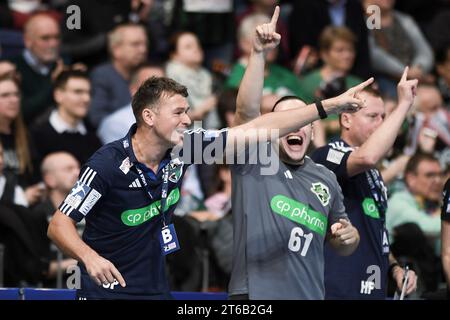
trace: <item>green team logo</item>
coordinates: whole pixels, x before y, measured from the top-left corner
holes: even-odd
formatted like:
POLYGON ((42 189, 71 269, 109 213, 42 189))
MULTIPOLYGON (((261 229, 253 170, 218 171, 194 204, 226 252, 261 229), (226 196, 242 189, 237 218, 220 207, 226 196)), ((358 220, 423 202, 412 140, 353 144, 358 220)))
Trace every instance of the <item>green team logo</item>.
POLYGON ((378 219, 380 218, 380 215, 374 199, 370 198, 365 198, 363 202, 362 203, 363 210, 365 214, 373 218, 378 219))
POLYGON ((318 198, 324 207, 325 206, 329 204, 330 196, 328 187, 323 184, 319 182, 315 183, 312 183, 312 187, 310 189, 318 198))
POLYGON ((307 227, 311 230, 317 232, 324 237, 327 229, 327 217, 321 213, 313 210, 307 205, 282 195, 275 195, 271 200, 271 209, 276 213, 295 222, 303 225, 307 227))
POLYGON ((168 179, 172 182, 174 183, 178 182, 178 181, 181 177, 183 168, 184 167, 180 166, 176 168, 174 172, 171 172, 171 173, 168 179))
MULTIPOLYGON (((162 201, 158 200, 145 207, 141 208, 133 209, 124 211, 121 215, 121 219, 124 224, 128 226, 137 226, 143 223, 160 214, 161 202, 162 201)), ((179 201, 180 195, 179 189, 177 188, 172 190, 168 196, 166 202, 166 210, 171 206, 175 204, 179 201)))

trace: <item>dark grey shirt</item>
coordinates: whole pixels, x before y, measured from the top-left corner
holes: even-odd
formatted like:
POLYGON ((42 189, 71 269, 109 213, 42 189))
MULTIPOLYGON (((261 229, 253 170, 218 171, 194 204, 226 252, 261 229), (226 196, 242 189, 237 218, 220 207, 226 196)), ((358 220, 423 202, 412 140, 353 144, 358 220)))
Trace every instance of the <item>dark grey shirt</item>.
POLYGON ((229 289, 229 295, 248 294, 250 299, 324 299, 324 261, 323 248, 326 234, 332 224, 342 218, 346 218, 342 193, 334 174, 324 166, 316 164, 306 156, 304 164, 296 167, 286 165, 280 161, 278 173, 271 175, 261 175, 261 165, 257 164, 236 165, 232 166, 233 194, 232 193, 234 230, 233 265, 229 289))

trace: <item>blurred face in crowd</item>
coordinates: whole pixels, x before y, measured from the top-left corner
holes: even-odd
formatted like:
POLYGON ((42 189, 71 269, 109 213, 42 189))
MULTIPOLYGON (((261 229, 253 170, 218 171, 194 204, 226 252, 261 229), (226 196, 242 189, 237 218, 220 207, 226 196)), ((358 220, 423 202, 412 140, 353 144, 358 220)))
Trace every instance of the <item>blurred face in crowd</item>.
POLYGON ((59 58, 60 40, 60 30, 58 24, 53 18, 43 15, 39 15, 30 19, 27 23, 25 27, 24 39, 26 48, 30 50, 35 57, 43 64, 49 64, 54 62, 59 58))
MULTIPOLYGON (((290 133, 283 137, 282 136, 279 140, 280 157, 284 162, 292 164, 301 164, 304 158, 307 149, 310 143, 312 134, 312 125, 310 124, 301 128, 295 132, 290 133)), ((289 110, 301 107, 301 108, 306 106, 305 103, 298 100, 287 100, 279 103, 275 108, 275 112, 289 110), (297 101, 295 105, 289 105, 287 102, 297 101)))
POLYGON ((441 78, 442 77, 444 79, 448 86, 450 86, 450 48, 448 48, 446 54, 446 58, 443 63, 440 63, 436 65, 437 72, 441 78))
POLYGON ((204 54, 198 39, 194 34, 190 33, 184 33, 178 37, 176 46, 176 50, 172 57, 175 60, 181 63, 191 67, 197 67, 201 65, 203 61, 204 54))
POLYGON ((60 88, 55 91, 54 97, 56 102, 58 106, 59 112, 63 113, 71 117, 71 118, 82 119, 87 115, 89 108, 91 97, 91 92, 90 94, 91 87, 89 81, 83 78, 79 78, 73 77, 74 78, 69 78, 64 88, 60 88))
POLYGON ((16 71, 16 69, 15 65, 7 61, 0 61, 0 76, 5 74, 12 73, 16 71))
POLYGON ((343 113, 341 116, 341 133, 344 140, 352 146, 360 146, 367 141, 371 134, 383 123, 385 116, 385 107, 382 99, 366 92, 360 92, 360 98, 366 100, 366 107, 354 113, 343 113))
POLYGON ((435 201, 439 201, 442 196, 442 191, 443 185, 442 176, 443 178, 442 171, 440 165, 438 161, 423 160, 419 164, 415 173, 408 173, 406 176, 406 181, 408 186, 414 195, 423 197, 428 200, 435 201))
POLYGON ((417 95, 418 105, 419 111, 426 113, 431 113, 436 111, 443 105, 443 101, 442 97, 440 93, 436 87, 426 86, 419 86, 417 91, 417 95))
POLYGON ((45 183, 50 190, 57 190, 65 194, 69 193, 72 187, 76 183, 80 170, 79 163, 71 154, 64 152, 59 152, 48 155, 43 161, 42 168, 43 166, 44 171, 43 175, 45 183))
POLYGON ((132 96, 133 96, 141 85, 142 84, 148 79, 153 76, 158 77, 164 77, 165 75, 163 68, 150 66, 148 67, 144 67, 140 68, 131 80, 130 87, 130 91, 132 96))
POLYGON ((329 50, 322 53, 321 57, 325 64, 331 68, 339 72, 348 73, 353 66, 354 61, 355 57, 355 52, 354 47, 352 43, 341 39, 337 39, 333 41, 333 42, 329 50))
POLYGON ((0 119, 4 119, 12 122, 18 116, 20 109, 20 98, 19 89, 14 81, 10 80, 0 81, 0 119))
POLYGON ((127 26, 115 31, 116 36, 117 40, 115 44, 111 48, 114 60, 116 60, 124 66, 128 68, 133 68, 146 61, 147 55, 147 36, 144 29, 139 26, 127 26))

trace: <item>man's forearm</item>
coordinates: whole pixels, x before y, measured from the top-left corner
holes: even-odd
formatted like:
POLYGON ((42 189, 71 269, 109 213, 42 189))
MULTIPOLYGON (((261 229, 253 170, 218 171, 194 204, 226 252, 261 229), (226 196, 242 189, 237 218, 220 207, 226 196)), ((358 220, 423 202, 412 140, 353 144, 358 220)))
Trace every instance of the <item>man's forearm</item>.
POLYGON ((264 74, 265 62, 264 53, 252 50, 246 70, 239 88, 236 104, 236 115, 237 125, 245 123, 258 117, 260 113, 260 107, 264 82, 264 74))
POLYGON ((445 277, 447 284, 447 285, 450 290, 450 222, 444 221, 442 221, 441 242, 441 249, 442 261, 445 277))
POLYGON ((49 226, 48 231, 48 235, 51 240, 65 253, 71 257, 79 261, 84 263, 89 256, 96 255, 96 252, 87 245, 80 237, 74 224, 66 219, 72 219, 57 211, 54 216, 49 226))

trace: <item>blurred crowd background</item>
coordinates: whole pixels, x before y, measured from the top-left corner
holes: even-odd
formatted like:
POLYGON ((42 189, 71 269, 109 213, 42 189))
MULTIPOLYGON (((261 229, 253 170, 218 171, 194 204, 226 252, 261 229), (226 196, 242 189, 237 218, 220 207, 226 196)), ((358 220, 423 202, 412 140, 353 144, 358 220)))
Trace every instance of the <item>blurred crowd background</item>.
MULTIPOLYGON (((280 46, 268 54, 261 111, 269 112, 276 100, 286 95, 297 95, 308 103, 340 94, 350 87, 373 75, 383 96, 387 115, 396 107, 396 85, 406 64, 410 66, 410 78, 420 79, 413 111, 408 116, 389 155, 379 165, 390 195, 387 222, 393 253, 404 263, 409 263, 417 272, 419 281, 417 297, 429 297, 445 285, 440 259, 440 210, 443 186, 447 178, 450 155, 450 0, 213 0, 0 0, 0 265, 3 261, 0 287, 66 287, 66 268, 75 262, 59 252, 46 236, 48 221, 77 179, 80 166, 102 145, 125 136, 134 119, 131 107, 131 97, 143 81, 151 76, 168 76, 188 87, 191 118, 208 129, 233 126, 236 95, 250 54, 255 26, 269 21, 276 4, 282 7, 277 30, 283 36, 280 46)), ((231 269, 232 230, 231 181, 229 169, 223 165, 194 165, 186 174, 181 200, 174 219, 182 250, 168 257, 167 265, 173 291, 226 291, 231 269)), ((338 117, 315 122, 313 148, 321 147, 339 134, 338 117)))

